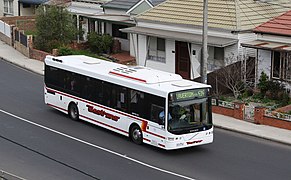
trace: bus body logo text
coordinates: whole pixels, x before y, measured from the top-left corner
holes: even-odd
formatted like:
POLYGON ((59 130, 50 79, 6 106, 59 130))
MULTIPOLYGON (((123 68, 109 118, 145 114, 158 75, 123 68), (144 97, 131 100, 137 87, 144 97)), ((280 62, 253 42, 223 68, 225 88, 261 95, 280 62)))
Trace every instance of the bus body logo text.
POLYGON ((121 118, 119 117, 114 115, 106 112, 107 111, 102 110, 98 110, 94 108, 94 107, 90 105, 86 105, 87 108, 88 106, 88 111, 95 114, 99 115, 106 118, 111 119, 115 121, 117 121, 121 118))

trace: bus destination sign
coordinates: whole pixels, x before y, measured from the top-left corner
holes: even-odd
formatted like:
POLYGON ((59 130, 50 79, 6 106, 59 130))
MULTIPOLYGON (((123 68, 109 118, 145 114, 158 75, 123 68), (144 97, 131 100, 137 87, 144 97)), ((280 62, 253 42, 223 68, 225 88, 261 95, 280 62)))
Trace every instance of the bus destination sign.
POLYGON ((176 100, 179 101, 185 100, 189 100, 197 98, 202 98, 206 97, 206 90, 208 89, 195 89, 191 90, 178 92, 174 93, 176 94, 176 100))

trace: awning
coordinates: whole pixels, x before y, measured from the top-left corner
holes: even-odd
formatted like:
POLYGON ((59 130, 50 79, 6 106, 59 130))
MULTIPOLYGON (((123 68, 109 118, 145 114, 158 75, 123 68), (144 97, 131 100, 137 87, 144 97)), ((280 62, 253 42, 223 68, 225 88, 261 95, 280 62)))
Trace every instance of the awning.
POLYGON ((86 16, 91 16, 103 14, 103 9, 102 9, 99 7, 83 7, 72 5, 71 5, 67 7, 67 10, 72 13, 81 15, 86 16))
POLYGON ((121 15, 105 14, 99 14, 101 15, 90 16, 86 16, 88 17, 96 19, 103 21, 118 23, 123 24, 129 24, 133 25, 136 23, 132 20, 130 20, 130 17, 126 15, 121 15))
MULTIPOLYGON (((189 33, 173 31, 164 30, 151 28, 141 27, 139 27, 135 26, 137 27, 132 27, 121 29, 120 30, 120 31, 129 33, 146 35, 149 36, 162 37, 160 38, 170 39, 187 42, 190 42, 196 44, 202 44, 202 35, 200 35, 189 33)), ((220 47, 225 47, 236 43, 239 41, 236 39, 226 38, 220 37, 208 36, 208 44, 209 46, 220 47)))
POLYGON ((48 1, 49 0, 19 0, 18 2, 26 4, 37 5, 39 5, 48 1))
POLYGON ((241 43, 242 46, 245 47, 259 49, 271 50, 278 51, 291 51, 291 44, 284 43, 278 42, 264 41, 260 40, 256 40, 254 41, 253 41, 245 43, 241 43))

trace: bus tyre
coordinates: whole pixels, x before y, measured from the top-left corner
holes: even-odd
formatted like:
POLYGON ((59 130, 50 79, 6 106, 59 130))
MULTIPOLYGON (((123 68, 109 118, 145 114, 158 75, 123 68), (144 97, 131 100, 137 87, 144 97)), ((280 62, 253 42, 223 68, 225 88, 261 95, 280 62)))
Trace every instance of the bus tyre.
POLYGON ((138 145, 142 144, 143 139, 142 132, 139 126, 137 125, 133 125, 131 129, 130 130, 130 137, 132 141, 136 144, 140 144, 138 145))
POLYGON ((69 106, 68 112, 69 116, 72 120, 76 120, 75 121, 79 119, 79 113, 77 105, 75 103, 71 103, 69 106))

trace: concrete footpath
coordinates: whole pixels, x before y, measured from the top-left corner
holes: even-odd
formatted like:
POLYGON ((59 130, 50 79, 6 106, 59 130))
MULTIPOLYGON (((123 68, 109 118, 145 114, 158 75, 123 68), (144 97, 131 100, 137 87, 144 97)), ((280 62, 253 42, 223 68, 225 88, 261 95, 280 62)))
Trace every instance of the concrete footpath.
MULTIPOLYGON (((291 131, 279 128, 263 125, 259 125, 235 119, 231 117, 213 113, 213 119, 215 127, 221 128, 254 136, 270 140, 286 144, 291 145, 291 131)), ((40 61, 28 58, 13 48, 2 41, 0 41, 0 58, 1 58, 16 65, 24 68, 36 73, 43 75, 44 73, 44 63, 40 61)))

